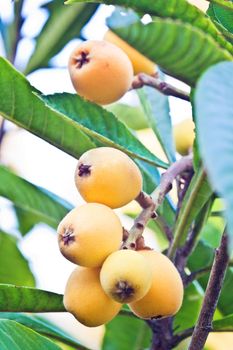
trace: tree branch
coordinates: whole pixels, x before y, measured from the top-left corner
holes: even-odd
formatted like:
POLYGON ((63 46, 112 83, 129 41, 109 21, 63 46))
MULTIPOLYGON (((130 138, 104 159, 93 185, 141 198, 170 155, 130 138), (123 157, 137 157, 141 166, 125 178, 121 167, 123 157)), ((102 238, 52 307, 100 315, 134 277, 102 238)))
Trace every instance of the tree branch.
POLYGON ((190 97, 188 93, 173 86, 161 80, 159 77, 155 76, 151 76, 144 73, 139 73, 134 79, 132 86, 133 89, 137 89, 141 88, 146 85, 154 88, 161 92, 164 95, 176 97, 182 99, 186 101, 190 101, 190 97))
POLYGON ((216 250, 215 259, 211 271, 203 302, 201 311, 196 325, 194 329, 193 335, 188 350, 203 350, 204 346, 209 333, 212 329, 212 321, 219 297, 223 283, 225 274, 228 264, 229 256, 228 258, 227 243, 227 236, 224 232, 221 242, 220 247, 216 250))
POLYGON ((156 211, 163 201, 167 193, 171 190, 173 182, 177 176, 186 171, 193 170, 193 159, 191 154, 184 157, 172 164, 162 176, 161 181, 153 193, 149 196, 141 192, 137 199, 136 199, 143 209, 139 216, 136 218, 133 226, 129 232, 129 236, 128 237, 123 244, 122 248, 127 249, 135 249, 137 240, 140 238, 148 221, 152 218, 154 218, 157 216, 156 211))

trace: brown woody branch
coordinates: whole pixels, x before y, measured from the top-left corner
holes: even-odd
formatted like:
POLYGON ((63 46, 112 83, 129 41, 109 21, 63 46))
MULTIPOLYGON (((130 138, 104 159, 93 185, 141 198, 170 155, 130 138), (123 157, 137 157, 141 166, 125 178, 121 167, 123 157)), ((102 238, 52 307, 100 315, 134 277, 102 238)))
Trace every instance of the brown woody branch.
POLYGON ((137 89, 141 88, 146 85, 154 88, 159 91, 164 95, 176 97, 182 99, 186 101, 190 101, 190 97, 188 93, 173 86, 161 80, 159 77, 155 76, 151 76, 144 73, 139 73, 134 79, 132 85, 132 89, 137 89))
POLYGON ((219 297, 224 280, 225 274, 228 264, 229 256, 228 258, 227 243, 227 236, 224 232, 221 242, 220 247, 216 250, 214 263, 213 264, 210 275, 203 302, 202 308, 196 325, 192 337, 188 350, 203 350, 204 346, 209 333, 212 329, 212 321, 219 297))
POLYGON ((175 180, 177 176, 186 171, 193 170, 193 159, 191 154, 184 157, 172 164, 162 176, 160 184, 150 196, 142 193, 136 199, 143 209, 139 216, 136 218, 133 226, 129 232, 128 238, 125 241, 122 248, 127 249, 135 249, 137 240, 141 237, 147 223, 151 218, 155 218, 157 216, 156 211, 163 201, 167 193, 171 190, 173 181, 175 180))

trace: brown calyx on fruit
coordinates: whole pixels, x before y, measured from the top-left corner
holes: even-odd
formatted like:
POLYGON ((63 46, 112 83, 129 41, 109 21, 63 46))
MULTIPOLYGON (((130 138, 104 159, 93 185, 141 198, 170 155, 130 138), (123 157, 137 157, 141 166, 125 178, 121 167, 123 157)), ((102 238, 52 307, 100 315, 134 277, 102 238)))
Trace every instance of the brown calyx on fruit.
POLYGON ((70 229, 66 229, 64 233, 61 236, 61 240, 65 246, 67 246, 74 242, 75 241, 75 237, 74 232, 73 230, 69 228, 70 229))
POLYGON ((85 51, 81 51, 78 57, 74 57, 75 64, 76 68, 81 69, 83 65, 87 64, 88 62, 89 64, 90 58, 88 57, 89 53, 85 51))
POLYGON ((91 169, 90 171, 91 165, 80 164, 78 168, 78 176, 82 177, 83 176, 89 176, 91 173, 91 169))
POLYGON ((115 295, 119 301, 124 302, 124 301, 129 299, 130 298, 134 295, 134 288, 126 281, 118 281, 115 286, 116 288, 114 292, 113 291, 113 295, 115 295))

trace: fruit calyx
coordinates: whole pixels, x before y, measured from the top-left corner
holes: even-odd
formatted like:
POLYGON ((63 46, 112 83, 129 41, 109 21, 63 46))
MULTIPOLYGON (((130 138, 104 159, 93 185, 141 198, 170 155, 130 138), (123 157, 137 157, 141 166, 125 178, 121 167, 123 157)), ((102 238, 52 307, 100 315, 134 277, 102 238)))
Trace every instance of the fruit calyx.
POLYGON ((76 64, 76 68, 80 69, 81 67, 82 69, 82 66, 88 63, 89 63, 90 59, 88 56, 88 53, 84 51, 81 51, 78 57, 75 58, 76 64))
POLYGON ((89 176, 91 173, 91 169, 90 171, 91 165, 80 164, 78 168, 78 176, 82 177, 83 176, 89 176))
POLYGON ((116 288, 113 292, 113 293, 117 298, 119 301, 123 302, 126 300, 127 300, 133 296, 134 292, 134 288, 126 281, 120 281, 116 283, 115 288, 116 288))
POLYGON ((75 241, 75 237, 74 233, 72 229, 67 229, 62 235, 61 239, 65 246, 68 246, 69 245, 75 241))

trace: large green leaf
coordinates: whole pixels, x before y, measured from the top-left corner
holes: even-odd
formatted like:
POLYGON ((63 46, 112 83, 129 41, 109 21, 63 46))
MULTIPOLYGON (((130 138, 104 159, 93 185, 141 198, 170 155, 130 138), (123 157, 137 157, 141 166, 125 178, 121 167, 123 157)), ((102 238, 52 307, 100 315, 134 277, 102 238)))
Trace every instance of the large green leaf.
POLYGON ((119 148, 133 158, 142 160, 156 166, 167 167, 165 163, 152 154, 134 135, 132 132, 111 113, 105 110, 101 107, 84 100, 79 96, 74 94, 62 93, 64 94, 56 94, 42 97, 46 104, 51 108, 77 122, 80 128, 90 137, 103 145, 113 147, 119 148))
POLYGON ((41 334, 50 338, 52 338, 60 341, 68 345, 75 346, 75 349, 79 350, 87 350, 87 348, 81 345, 78 341, 58 327, 49 321, 44 318, 32 315, 20 313, 7 313, 1 312, 0 314, 0 318, 3 319, 7 319, 15 321, 41 334))
POLYGON ((78 157, 84 152, 89 149, 95 147, 95 145, 78 127, 75 122, 71 120, 67 117, 58 113, 47 106, 37 94, 35 90, 29 83, 22 74, 15 70, 11 64, 4 59, 0 57, 0 114, 9 120, 40 137, 73 156, 78 157))
POLYGON ((0 259, 0 283, 7 283, 32 287, 35 285, 35 280, 33 275, 29 267, 28 261, 24 257, 21 253, 17 245, 17 239, 11 235, 4 232, 0 231, 0 252, 1 250, 0 259))
POLYGON ((32 55, 27 65, 25 72, 27 74, 41 67, 47 67, 50 59, 54 56, 72 39, 79 36, 82 29, 90 19, 99 6, 95 4, 76 4, 73 8, 65 6, 61 0, 56 0, 50 2, 44 6, 49 12, 48 19, 36 40, 36 45, 32 55))
POLYGON ((137 91, 138 95, 147 117, 150 125, 154 131, 166 155, 169 162, 175 161, 175 151, 173 141, 171 120, 169 104, 168 97, 162 94, 154 89, 150 87, 145 87, 137 91))
POLYGON ((51 96, 42 96, 32 88, 26 79, 18 72, 4 59, 0 57, 0 113, 6 118, 35 134, 59 148, 75 157, 79 157, 82 153, 91 148, 95 147, 94 139, 96 143, 100 142, 108 146, 119 148, 133 158, 141 159, 155 166, 167 167, 167 164, 161 161, 155 156, 134 136, 132 132, 111 113, 99 106, 84 100, 79 95, 65 94, 58 94, 51 96))
MULTIPOLYGON (((226 42, 212 22, 205 16, 205 14, 196 7, 192 5, 186 0, 165 0, 157 0, 155 1, 147 0, 87 0, 84 2, 92 2, 110 4, 121 6, 129 7, 137 11, 161 17, 176 19, 182 20, 184 23, 193 25, 200 29, 203 32, 210 34, 222 47, 227 48, 233 53, 232 45, 226 42)), ((83 2, 83 0, 68 0, 64 3, 69 4, 77 2, 83 2)), ((165 43, 163 40, 163 44, 165 43)))
POLYGON ((8 320, 0 319, 0 346, 1 350, 42 350, 61 350, 61 348, 51 341, 28 328, 12 320, 8 320))
POLYGON ((220 332, 233 332, 233 314, 232 314, 228 316, 218 320, 215 320, 213 323, 213 327, 214 331, 220 332))
POLYGON ((111 322, 106 325, 106 329, 103 341, 102 350, 128 350, 130 349, 135 350, 139 350, 150 347, 149 346, 152 335, 150 330, 147 324, 142 320, 132 317, 128 317, 120 315, 116 317, 111 322))
POLYGON ((233 218, 232 214, 233 208, 233 189, 232 185, 233 167, 233 160, 232 156, 233 152, 233 81, 231 78, 233 74, 233 62, 224 62, 211 67, 202 77, 198 83, 195 98, 195 104, 197 127, 197 132, 201 154, 212 184, 214 189, 218 191, 220 195, 224 198, 226 205, 226 215, 228 222, 230 236, 231 250, 233 247, 233 218))
POLYGON ((166 72, 175 77, 182 80, 187 83, 194 86, 196 81, 205 70, 210 66, 221 61, 233 59, 232 55, 227 51, 221 48, 210 35, 190 25, 177 20, 156 18, 150 23, 145 25, 139 21, 131 23, 126 23, 127 20, 121 15, 122 20, 119 20, 119 14, 116 18, 114 14, 108 21, 109 27, 118 35, 143 54, 162 67, 166 72))
POLYGON ((21 287, 13 285, 7 284, 0 284, 0 311, 7 312, 60 312, 65 311, 63 303, 63 296, 55 293, 33 288, 25 287, 21 287))
MULTIPOLYGON (((46 190, 36 186, 16 175, 9 170, 3 166, 0 166, 0 196, 4 197, 12 201, 21 212, 20 213, 24 215, 29 217, 30 223, 44 222, 54 228, 56 228, 61 220, 72 208, 70 204, 63 200, 59 197, 46 190)), ((24 229, 22 233, 23 234, 27 233, 28 226, 22 228, 24 229)))

